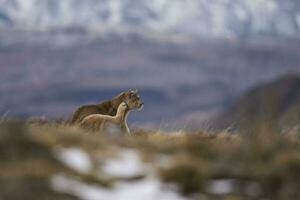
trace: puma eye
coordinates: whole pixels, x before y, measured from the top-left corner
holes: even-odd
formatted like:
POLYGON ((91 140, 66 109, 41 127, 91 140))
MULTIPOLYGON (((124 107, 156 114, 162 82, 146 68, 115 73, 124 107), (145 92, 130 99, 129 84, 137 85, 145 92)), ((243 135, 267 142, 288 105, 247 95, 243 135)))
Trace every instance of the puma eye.
POLYGON ((130 97, 132 97, 136 98, 138 96, 134 93, 132 93, 131 92, 130 97))

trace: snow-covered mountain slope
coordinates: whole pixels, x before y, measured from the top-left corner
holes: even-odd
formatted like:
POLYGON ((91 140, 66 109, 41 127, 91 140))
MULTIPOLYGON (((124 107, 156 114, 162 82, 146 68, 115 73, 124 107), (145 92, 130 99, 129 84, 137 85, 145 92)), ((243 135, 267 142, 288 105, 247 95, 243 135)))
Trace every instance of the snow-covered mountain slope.
POLYGON ((14 30, 41 31, 58 30, 73 27, 78 27, 83 29, 90 33, 101 35, 111 32, 126 33, 147 33, 180 34, 199 37, 242 38, 250 38, 264 36, 276 36, 292 38, 300 38, 300 1, 296 0, 150 0, 51 0, 0 0, 0 30, 14 30))

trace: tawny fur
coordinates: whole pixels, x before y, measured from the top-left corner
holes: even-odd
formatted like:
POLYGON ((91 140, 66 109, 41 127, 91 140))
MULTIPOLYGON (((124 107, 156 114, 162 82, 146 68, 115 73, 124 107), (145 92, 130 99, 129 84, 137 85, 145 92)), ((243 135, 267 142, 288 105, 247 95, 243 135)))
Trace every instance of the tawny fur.
POLYGON ((125 133, 126 134, 130 134, 130 131, 127 124, 127 116, 130 109, 126 103, 122 102, 119 106, 117 110, 117 112, 115 116, 104 115, 100 114, 93 114, 88 116, 84 118, 80 124, 81 127, 87 129, 91 131, 100 132, 108 132, 114 134, 119 134, 119 132, 125 133))
POLYGON ((97 104, 84 105, 78 108, 74 113, 71 118, 71 124, 77 124, 79 123, 86 117, 93 114, 98 114, 114 116, 116 115, 118 107, 120 103, 126 101, 129 106, 141 108, 143 104, 138 95, 138 92, 135 90, 130 90, 121 93, 110 100, 107 100, 97 104))

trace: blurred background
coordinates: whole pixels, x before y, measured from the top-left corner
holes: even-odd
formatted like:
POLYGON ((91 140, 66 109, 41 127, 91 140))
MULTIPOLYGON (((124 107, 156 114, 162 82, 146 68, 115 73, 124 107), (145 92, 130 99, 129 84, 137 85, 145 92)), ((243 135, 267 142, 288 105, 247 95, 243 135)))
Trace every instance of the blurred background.
POLYGON ((7 200, 142 200, 281 200, 300 199, 300 0, 0 0, 0 199, 7 200), (129 113, 129 123, 133 134, 129 137, 110 137, 105 134, 89 134, 85 131, 65 124, 60 119, 67 120, 80 105, 94 103, 110 98, 127 89, 138 89, 145 104, 143 111, 129 113), (41 120, 34 117, 44 117, 50 120, 41 120))
POLYGON ((139 112, 132 112, 129 119, 131 124, 170 129, 185 126, 191 127, 212 126, 216 122, 225 126, 232 125, 234 116, 245 112, 239 110, 250 103, 249 113, 262 104, 261 96, 271 89, 278 100, 270 100, 281 106, 276 114, 282 116, 299 103, 299 80, 297 76, 300 72, 300 1, 294 0, 119 0, 0 0, 0 115, 7 118, 38 116, 44 116, 48 118, 68 118, 78 106, 110 98, 122 91, 132 88, 138 88, 145 103, 144 109, 139 112), (251 102, 243 101, 243 95, 252 97, 251 102))

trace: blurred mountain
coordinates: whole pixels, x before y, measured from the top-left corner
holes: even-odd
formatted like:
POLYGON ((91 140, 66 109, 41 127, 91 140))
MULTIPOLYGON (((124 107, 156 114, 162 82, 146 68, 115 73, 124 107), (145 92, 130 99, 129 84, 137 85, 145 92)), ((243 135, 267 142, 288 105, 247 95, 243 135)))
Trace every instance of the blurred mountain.
POLYGON ((207 122, 228 107, 234 99, 256 84, 271 80, 288 72, 300 73, 300 49, 297 43, 280 43, 276 44, 227 42, 221 43, 196 43, 192 45, 166 44, 154 44, 150 42, 131 43, 116 41, 100 41, 85 45, 76 45, 71 47, 55 48, 47 46, 13 45, 0 48, 0 116, 4 118, 36 116, 43 116, 56 118, 61 117, 67 118, 80 105, 98 102, 112 97, 122 91, 132 88, 138 88, 145 104, 144 109, 139 112, 132 112, 129 116, 129 123, 148 124, 157 126, 164 124, 182 124, 186 125, 195 124, 198 128, 201 122, 207 122))
POLYGON ((231 126, 239 128, 246 128, 250 130, 260 126, 266 122, 273 127, 282 129, 299 128, 300 122, 300 117, 299 113, 300 107, 300 76, 289 74, 270 82, 265 83, 255 87, 240 97, 233 105, 223 116, 219 118, 219 122, 225 123, 225 126, 231 126))
POLYGON ((27 32, 51 33, 59 35, 65 31, 79 34, 87 34, 98 37, 111 36, 115 33, 121 36, 125 36, 129 34, 135 34, 153 37, 154 33, 158 35, 178 35, 198 37, 241 38, 258 38, 266 36, 289 38, 299 38, 300 26, 300 2, 297 0, 254 0, 233 0, 229 1, 219 0, 155 0, 153 1, 143 0, 34 0, 0 0, 0 30, 27 32))

